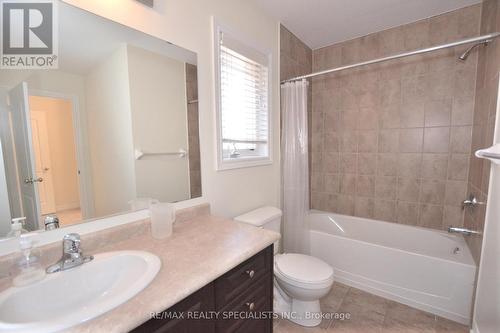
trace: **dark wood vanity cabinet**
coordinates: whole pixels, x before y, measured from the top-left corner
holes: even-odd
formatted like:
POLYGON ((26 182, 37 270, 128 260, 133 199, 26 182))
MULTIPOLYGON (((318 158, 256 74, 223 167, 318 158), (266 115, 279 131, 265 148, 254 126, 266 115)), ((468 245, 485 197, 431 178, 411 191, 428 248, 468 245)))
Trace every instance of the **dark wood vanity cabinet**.
POLYGON ((133 330, 134 333, 198 333, 272 333, 273 277, 273 249, 272 245, 262 251, 196 292, 142 325, 133 330))

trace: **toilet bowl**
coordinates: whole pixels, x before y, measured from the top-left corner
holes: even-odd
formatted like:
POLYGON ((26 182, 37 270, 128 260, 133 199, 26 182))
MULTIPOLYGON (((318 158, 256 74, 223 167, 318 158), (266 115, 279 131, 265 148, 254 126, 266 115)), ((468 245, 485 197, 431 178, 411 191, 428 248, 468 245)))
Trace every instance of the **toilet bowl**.
POLYGON ((333 270, 329 265, 318 259, 307 255, 290 253, 291 254, 279 254, 275 256, 274 264, 275 302, 275 312, 279 314, 284 318, 300 325, 310 327, 319 325, 321 322, 321 316, 320 299, 328 294, 334 281, 333 270))
MULTIPOLYGON (((291 321, 300 325, 310 327, 319 325, 321 321, 320 299, 328 294, 332 286, 334 279, 333 268, 329 265, 317 258, 302 254, 292 253, 278 254, 279 240, 274 245, 274 312, 291 321)), ((263 207, 234 218, 235 221, 274 231, 280 233, 282 211, 274 207, 263 207)))

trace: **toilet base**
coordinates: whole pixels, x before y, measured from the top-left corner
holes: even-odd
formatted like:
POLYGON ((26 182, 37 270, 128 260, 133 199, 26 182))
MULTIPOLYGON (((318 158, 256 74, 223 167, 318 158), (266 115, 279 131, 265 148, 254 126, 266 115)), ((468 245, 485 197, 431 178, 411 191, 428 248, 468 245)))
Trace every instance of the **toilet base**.
POLYGON ((290 296, 286 294, 275 278, 274 281, 274 295, 273 299, 274 305, 274 312, 284 319, 290 320, 292 322, 305 327, 314 327, 320 325, 322 321, 320 302, 319 300, 307 301, 303 301, 291 298, 290 296))
POLYGON ((288 319, 293 322, 299 325, 307 327, 312 327, 320 325, 322 320, 321 315, 321 311, 320 304, 319 300, 313 301, 302 301, 295 299, 292 300, 291 310, 295 315, 288 319))

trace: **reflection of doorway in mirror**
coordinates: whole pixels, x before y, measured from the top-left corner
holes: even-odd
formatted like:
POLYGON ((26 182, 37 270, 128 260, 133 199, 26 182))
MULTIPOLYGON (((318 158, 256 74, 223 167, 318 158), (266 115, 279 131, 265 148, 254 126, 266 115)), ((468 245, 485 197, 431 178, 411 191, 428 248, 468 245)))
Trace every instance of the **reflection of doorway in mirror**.
POLYGON ((42 219, 45 215, 56 214, 60 221, 60 227, 76 223, 82 219, 78 179, 78 166, 76 156, 75 135, 73 125, 72 104, 70 100, 47 97, 31 96, 29 100, 32 132, 33 148, 35 160, 36 176, 44 180, 38 184, 42 219))

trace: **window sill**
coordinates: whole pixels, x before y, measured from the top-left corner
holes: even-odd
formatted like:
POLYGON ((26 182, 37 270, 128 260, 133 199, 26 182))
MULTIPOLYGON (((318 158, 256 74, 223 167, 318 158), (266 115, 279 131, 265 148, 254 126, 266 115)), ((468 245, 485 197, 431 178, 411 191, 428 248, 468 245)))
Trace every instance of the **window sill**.
POLYGON ((268 158, 243 158, 241 159, 237 159, 229 161, 219 161, 217 167, 217 171, 223 171, 235 169, 255 167, 269 165, 273 164, 272 159, 268 158))

